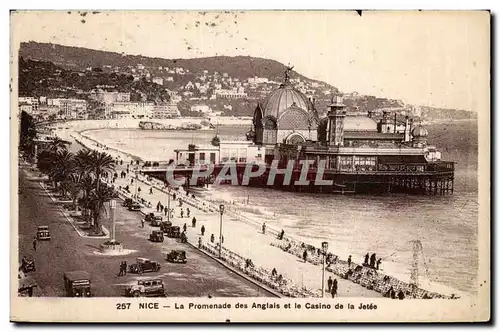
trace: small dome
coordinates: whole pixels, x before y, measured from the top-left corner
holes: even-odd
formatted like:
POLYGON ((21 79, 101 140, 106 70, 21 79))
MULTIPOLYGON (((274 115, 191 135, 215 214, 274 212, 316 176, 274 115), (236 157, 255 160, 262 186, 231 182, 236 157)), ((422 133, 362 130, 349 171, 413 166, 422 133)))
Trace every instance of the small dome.
POLYGON ((278 89, 272 92, 264 102, 263 102, 261 107, 262 111, 263 117, 270 116, 274 117, 275 119, 279 119, 283 112, 292 106, 292 105, 305 111, 313 113, 314 117, 313 107, 311 101, 303 94, 299 91, 295 89, 289 84, 285 83, 278 89))
POLYGON ((412 136, 415 137, 426 137, 428 136, 428 132, 427 129, 422 126, 418 125, 412 131, 412 136))

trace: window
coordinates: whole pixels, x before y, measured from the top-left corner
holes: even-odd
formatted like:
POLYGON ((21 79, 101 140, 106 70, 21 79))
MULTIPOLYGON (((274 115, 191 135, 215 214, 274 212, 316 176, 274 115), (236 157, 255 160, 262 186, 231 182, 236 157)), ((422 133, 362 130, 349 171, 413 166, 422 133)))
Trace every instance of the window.
POLYGON ((199 161, 202 163, 204 163, 205 159, 205 154, 204 152, 200 152, 199 157, 199 161))
POLYGON ((214 153, 210 153, 210 162, 214 164, 215 164, 216 160, 216 154, 214 153))
POLYGON ((352 156, 340 156, 339 165, 340 170, 347 171, 353 170, 352 169, 352 156))
POLYGON ((354 158, 354 162, 355 170, 358 171, 374 171, 376 168, 376 156, 355 156, 354 158))

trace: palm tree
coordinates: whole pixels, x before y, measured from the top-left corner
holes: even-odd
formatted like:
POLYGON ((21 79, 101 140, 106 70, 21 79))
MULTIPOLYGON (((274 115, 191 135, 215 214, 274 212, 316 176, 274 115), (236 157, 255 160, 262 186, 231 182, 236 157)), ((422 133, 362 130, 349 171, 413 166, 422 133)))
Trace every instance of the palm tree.
POLYGON ((57 137, 50 141, 50 142, 48 146, 48 150, 53 152, 56 153, 67 150, 67 146, 69 143, 57 137))
POLYGON ((100 219, 102 210, 104 209, 104 204, 112 199, 117 197, 115 191, 111 188, 104 185, 92 190, 90 194, 89 201, 90 205, 92 209, 92 213, 94 225, 94 229, 97 234, 99 234, 101 230, 100 219))
MULTIPOLYGON (((56 153, 54 156, 52 167, 49 171, 49 175, 54 182, 56 188, 57 188, 57 184, 67 180, 70 175, 74 172, 74 157, 73 153, 66 151, 68 150, 64 150, 56 153)), ((66 196, 65 188, 61 188, 63 189, 63 196, 66 196)))
POLYGON ((96 187, 94 179, 88 174, 85 174, 85 175, 81 177, 78 186, 80 189, 82 194, 82 198, 80 200, 82 204, 83 211, 83 215, 85 216, 89 216, 90 214, 89 212, 91 208, 90 199, 92 190, 96 187))
POLYGON ((113 172, 115 165, 115 160, 108 154, 104 152, 99 152, 95 150, 90 153, 89 164, 89 168, 90 172, 94 175, 97 181, 96 184, 96 189, 99 189, 101 176, 105 171, 113 172))

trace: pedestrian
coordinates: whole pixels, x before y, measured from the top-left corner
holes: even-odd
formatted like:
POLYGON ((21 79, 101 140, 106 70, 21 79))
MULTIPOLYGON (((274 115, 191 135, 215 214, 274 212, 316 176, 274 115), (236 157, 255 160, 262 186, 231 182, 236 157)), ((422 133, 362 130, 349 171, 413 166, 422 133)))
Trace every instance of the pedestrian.
POLYGON ((133 184, 134 180, 135 179, 131 179, 131 184, 133 184))
POLYGON ((303 259, 305 263, 307 260, 308 255, 307 250, 308 249, 304 250, 303 255, 303 259))
POLYGON ((348 265, 349 269, 350 268, 352 260, 352 256, 350 254, 347 261, 348 265))
POLYGON ((381 258, 379 258, 376 263, 376 269, 379 270, 381 262, 381 258))
POLYGON ((327 282, 328 288, 328 292, 331 293, 332 285, 333 285, 333 281, 331 277, 332 276, 330 276, 327 282))
POLYGON ((149 194, 152 195, 153 193, 153 189, 154 188, 150 187, 149 194))
POLYGON ((198 242, 198 247, 201 248, 202 248, 202 239, 203 238, 199 237, 198 242))
POLYGON ((144 228, 144 219, 141 219, 141 228, 144 228))
POLYGON ((377 254, 373 253, 370 258, 370 267, 375 268, 376 259, 376 255, 377 254))
POLYGON ((168 214, 168 208, 165 208, 164 211, 166 217, 168 214))
POLYGON ((36 253, 37 245, 37 239, 38 238, 34 237, 32 245, 33 245, 33 249, 36 253))
POLYGON ((196 226, 196 219, 194 216, 192 219, 192 227, 195 228, 196 226))
POLYGON ((222 234, 221 238, 221 242, 223 245, 224 241, 224 237, 222 234))
POLYGON ((332 285, 331 291, 332 297, 333 298, 337 295, 338 287, 338 283, 337 279, 334 279, 332 285))
POLYGON ((212 232, 210 239, 211 243, 214 243, 215 237, 214 239, 214 235, 212 232))
POLYGON ((265 234, 266 228, 266 226, 265 221, 262 225, 262 233, 265 234))
POLYGON ((123 260, 121 263, 120 261, 119 272, 118 276, 122 276, 123 274, 123 260))
POLYGON ((204 236, 205 230, 204 224, 203 226, 202 224, 201 231, 201 235, 204 236))
POLYGON ((159 212, 160 210, 160 204, 162 203, 158 202, 156 207, 156 211, 159 212))
POLYGON ((124 275, 128 274, 127 273, 127 263, 128 262, 124 261, 123 262, 124 275))
POLYGON ((174 192, 173 197, 174 202, 176 199, 176 194, 174 192))
POLYGON ((187 218, 191 217, 190 216, 190 211, 189 207, 186 209, 187 213, 187 218))
POLYGON ((370 258, 369 253, 367 253, 364 258, 364 265, 367 266, 368 266, 369 256, 370 258))
POLYGON ((185 233, 187 229, 187 225, 185 222, 183 226, 183 230, 185 233))
POLYGON ((141 191, 141 187, 137 187, 139 188, 137 189, 139 194, 141 191))
POLYGON ((184 215, 184 212, 182 208, 181 207, 180 216, 182 219, 184 215))
POLYGON ((398 293, 398 297, 401 301, 402 300, 406 297, 405 296, 402 290, 401 289, 398 293))
POLYGON ((272 277, 276 277, 277 273, 277 272, 276 268, 273 268, 271 275, 272 277))

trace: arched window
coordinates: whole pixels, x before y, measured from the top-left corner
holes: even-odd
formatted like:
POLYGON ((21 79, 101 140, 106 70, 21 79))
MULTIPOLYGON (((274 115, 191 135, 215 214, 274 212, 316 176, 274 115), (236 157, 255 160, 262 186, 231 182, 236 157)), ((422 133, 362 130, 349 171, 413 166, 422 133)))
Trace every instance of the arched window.
POLYGON ((277 128, 277 124, 275 119, 271 117, 266 117, 264 121, 264 128, 268 130, 276 130, 277 128))
POLYGON ((305 139, 301 134, 297 133, 293 133, 288 136, 286 142, 288 143, 286 144, 297 145, 305 142, 305 139))

